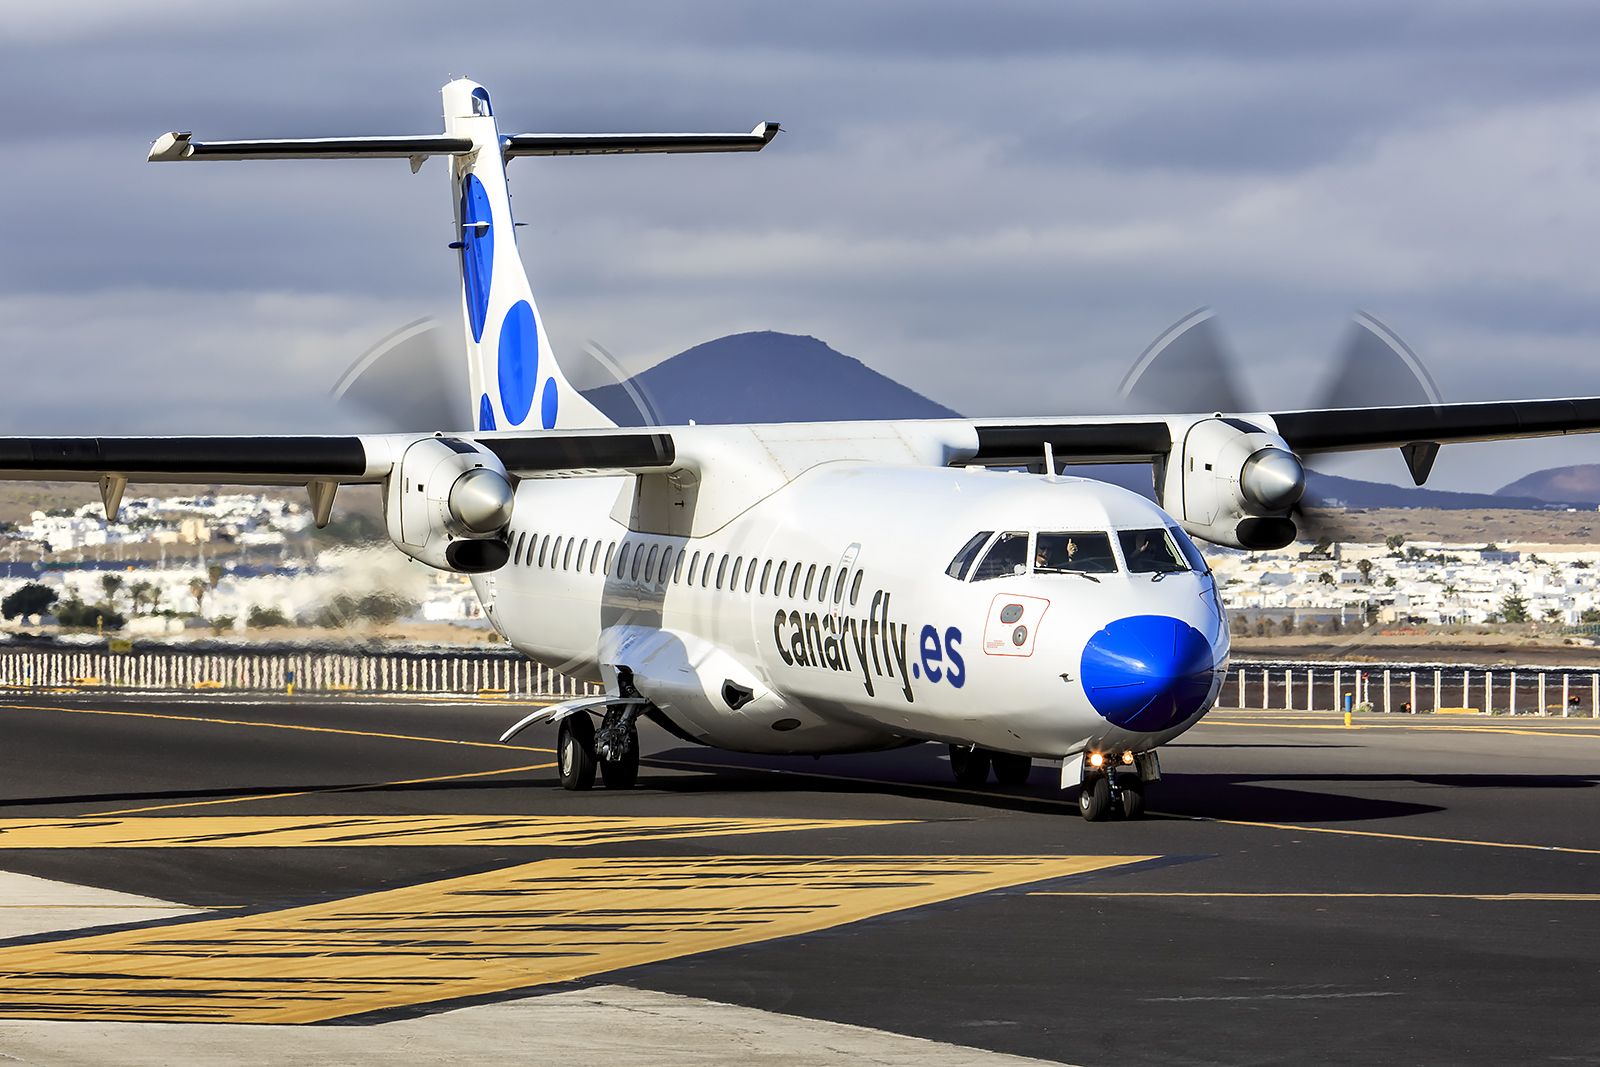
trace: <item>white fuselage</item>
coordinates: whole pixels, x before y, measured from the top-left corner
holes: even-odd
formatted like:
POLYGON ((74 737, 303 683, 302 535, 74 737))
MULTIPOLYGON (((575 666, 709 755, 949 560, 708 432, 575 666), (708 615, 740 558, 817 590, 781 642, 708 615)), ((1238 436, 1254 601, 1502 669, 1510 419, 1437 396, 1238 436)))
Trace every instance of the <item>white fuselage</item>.
POLYGON ((649 698, 671 729, 710 745, 743 751, 813 753, 859 750, 930 738, 1047 758, 1085 750, 1146 751, 1181 733, 1209 709, 1226 668, 1229 639, 1212 578, 1202 570, 1136 574, 1120 549, 1112 573, 1012 573, 979 580, 948 575, 953 558, 980 532, 1098 531, 1117 544, 1116 531, 1175 526, 1152 502, 1105 482, 1010 473, 841 461, 817 464, 702 536, 643 534, 625 525, 634 477, 523 481, 517 491, 510 564, 474 581, 492 619, 514 647, 543 664, 649 698), (1189 666, 1170 664, 1176 642, 1189 666))

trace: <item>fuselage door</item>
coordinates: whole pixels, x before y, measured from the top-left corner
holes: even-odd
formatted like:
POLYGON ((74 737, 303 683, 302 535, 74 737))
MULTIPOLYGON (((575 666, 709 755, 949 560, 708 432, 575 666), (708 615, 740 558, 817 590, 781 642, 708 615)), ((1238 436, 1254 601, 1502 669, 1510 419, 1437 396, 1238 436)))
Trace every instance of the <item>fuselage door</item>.
POLYGON ((840 592, 836 597, 831 591, 827 594, 831 601, 830 613, 832 618, 835 633, 841 632, 839 627, 845 593, 849 591, 851 578, 850 573, 859 555, 861 547, 859 543, 851 543, 842 554, 838 566, 837 576, 834 580, 834 589, 840 592))

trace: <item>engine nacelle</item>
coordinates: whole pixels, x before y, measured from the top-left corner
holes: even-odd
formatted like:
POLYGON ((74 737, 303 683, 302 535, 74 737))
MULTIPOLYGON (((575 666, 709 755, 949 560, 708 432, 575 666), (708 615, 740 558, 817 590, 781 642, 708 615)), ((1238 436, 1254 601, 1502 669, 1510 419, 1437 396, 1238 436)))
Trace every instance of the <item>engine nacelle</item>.
POLYGON ((417 440, 407 447, 384 486, 386 526, 390 538, 401 551, 430 566, 447 571, 472 574, 496 570, 507 562, 510 552, 502 533, 511 519, 515 492, 504 466, 491 451, 466 441, 442 436, 417 440))
POLYGON ((1214 417, 1194 422, 1171 451, 1163 483, 1162 505, 1192 535, 1216 544, 1245 549, 1275 549, 1293 542, 1297 528, 1289 513, 1305 490, 1305 472, 1300 460, 1281 437, 1240 419, 1214 417))

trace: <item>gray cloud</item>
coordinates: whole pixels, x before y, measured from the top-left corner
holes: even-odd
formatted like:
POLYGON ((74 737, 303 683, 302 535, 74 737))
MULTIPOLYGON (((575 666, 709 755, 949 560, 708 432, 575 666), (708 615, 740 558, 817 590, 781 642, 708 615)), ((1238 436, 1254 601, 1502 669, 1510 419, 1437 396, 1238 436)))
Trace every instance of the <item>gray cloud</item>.
MULTIPOLYGON (((1263 404, 1305 403, 1351 310, 1372 309, 1423 353, 1450 399, 1600 392, 1600 273, 1593 265, 1600 170, 1600 10, 1583 3, 1256 4, 846 3, 779 5, 716 2, 447 7, 425 3, 85 3, 9 12, 0 36, 8 151, 0 170, 0 348, 12 371, 3 411, 9 431, 324 430, 344 419, 319 399, 336 374, 371 341, 419 314, 456 314, 449 206, 437 161, 413 178, 400 163, 145 165, 147 142, 166 128, 194 129, 200 137, 436 130, 437 88, 451 72, 484 80, 508 129, 737 128, 775 117, 790 131, 761 156, 518 161, 512 170, 525 259, 557 347, 574 351, 590 336, 637 366, 728 331, 769 328, 812 334, 951 405, 980 415, 1108 408, 1126 364, 1173 319, 1202 302, 1219 308, 1263 404)), ((1498 484, 1539 465, 1600 459, 1600 441, 1447 449, 1435 479, 1447 487, 1498 484)), ((1376 457, 1360 469, 1398 480, 1398 458, 1376 457)))

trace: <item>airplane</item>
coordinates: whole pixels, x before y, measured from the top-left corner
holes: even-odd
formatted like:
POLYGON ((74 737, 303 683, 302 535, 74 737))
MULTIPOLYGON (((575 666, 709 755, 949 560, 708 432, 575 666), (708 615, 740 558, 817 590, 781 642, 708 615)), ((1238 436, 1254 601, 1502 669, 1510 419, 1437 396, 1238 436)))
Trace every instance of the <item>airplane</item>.
POLYGON ((395 548, 428 566, 469 576, 488 619, 520 654, 603 687, 603 693, 541 708, 508 729, 502 740, 535 723, 557 724, 559 783, 570 790, 633 787, 639 771, 638 719, 649 720, 682 740, 741 752, 822 755, 942 742, 957 782, 971 789, 1024 783, 1035 760, 1061 760, 1060 787, 1075 790, 1083 818, 1138 817, 1160 772, 1159 748, 1197 724, 1215 702, 1230 661, 1229 627, 1216 582, 1194 539, 1237 549, 1279 549, 1294 540, 1307 454, 1400 448, 1418 485, 1425 481, 1442 444, 1600 431, 1600 398, 1282 411, 1209 411, 1126 416, 617 427, 570 385, 554 355, 520 257, 505 168, 517 156, 761 151, 781 130, 774 121, 734 134, 501 134, 485 87, 462 78, 444 85, 442 134, 205 142, 175 131, 152 143, 150 161, 358 158, 444 159, 449 172, 471 388, 461 413, 469 431, 440 427, 412 433, 314 436, 0 437, 0 478, 97 480, 109 519, 130 480, 306 487, 316 524, 328 522, 339 486, 380 485, 387 533, 395 548), (1064 463, 1150 462, 1159 503, 1105 482, 1062 475, 1064 463))

